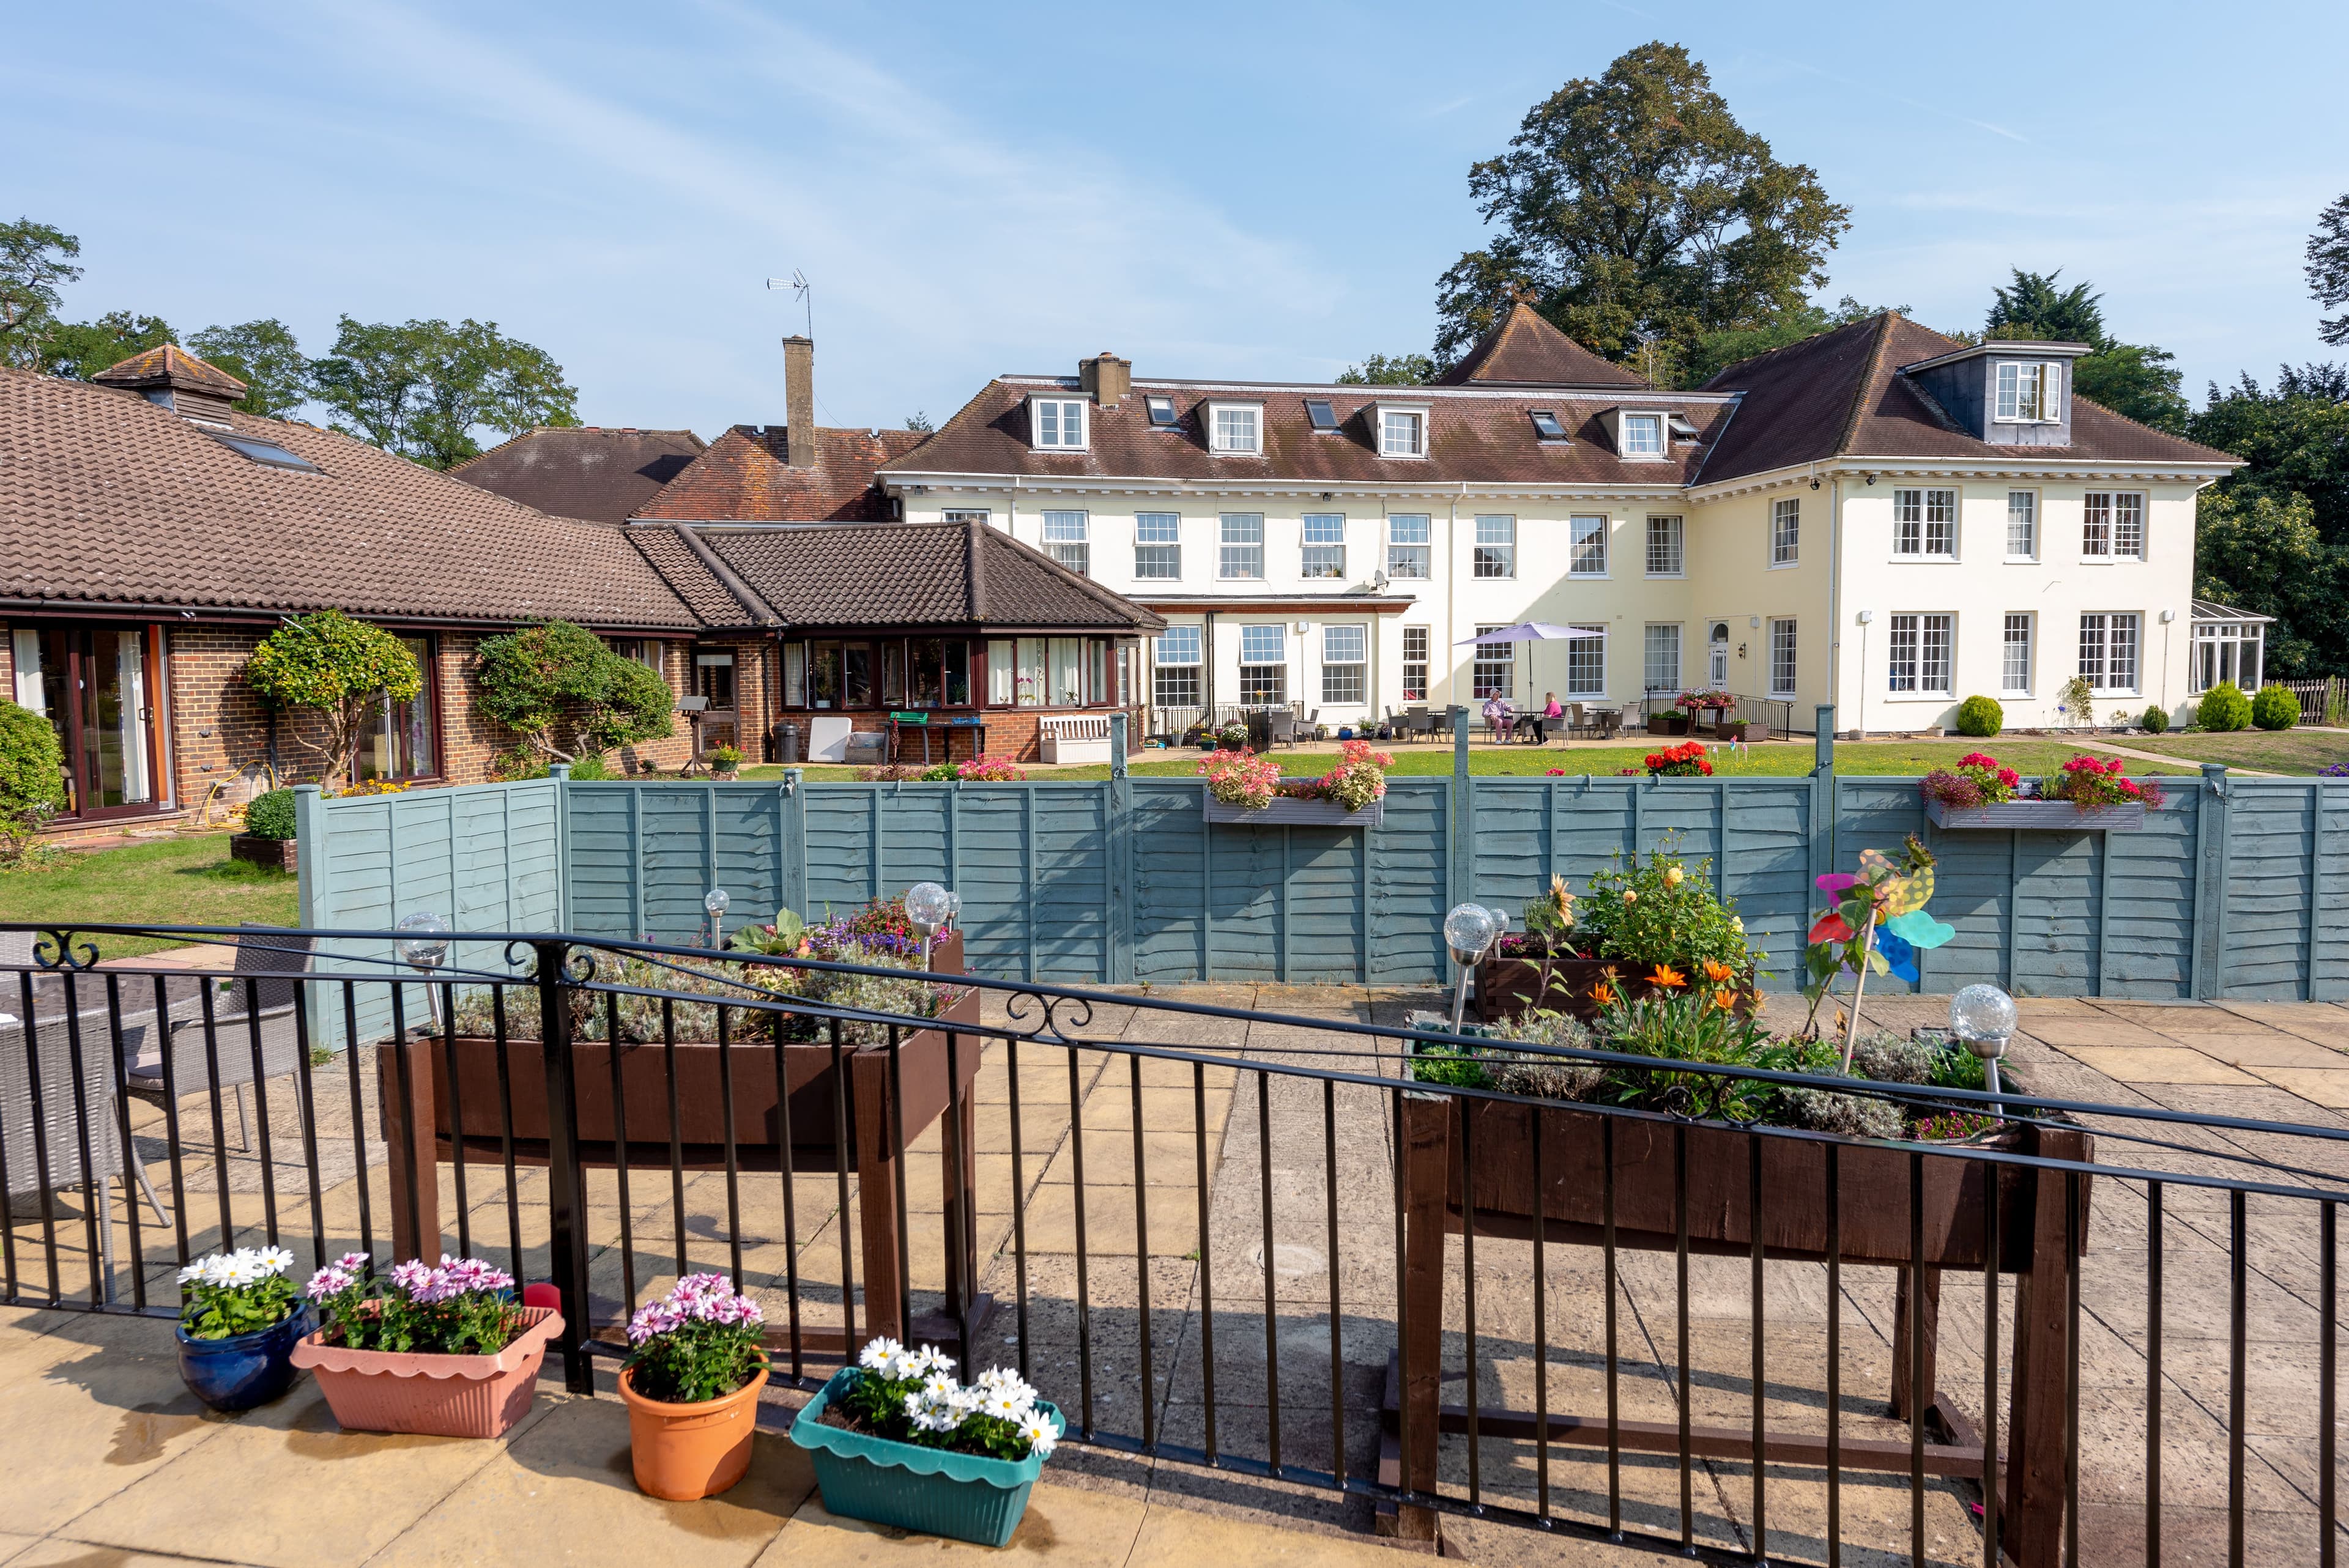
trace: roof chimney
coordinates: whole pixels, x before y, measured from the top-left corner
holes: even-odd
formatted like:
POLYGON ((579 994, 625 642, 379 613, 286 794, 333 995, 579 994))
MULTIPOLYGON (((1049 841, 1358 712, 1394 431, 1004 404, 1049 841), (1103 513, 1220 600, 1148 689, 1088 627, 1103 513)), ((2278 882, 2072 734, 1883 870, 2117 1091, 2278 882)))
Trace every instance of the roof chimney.
POLYGON ((805 335, 794 335, 781 340, 785 355, 787 418, 787 465, 795 468, 813 468, 817 460, 816 434, 812 385, 812 340, 805 335))
POLYGON ((192 421, 223 429, 231 428, 231 407, 246 394, 245 383, 199 359, 172 344, 165 344, 117 363, 92 377, 94 383, 133 392, 192 421))
POLYGON ((1102 407, 1115 407, 1131 390, 1131 363, 1104 349, 1097 357, 1079 361, 1080 386, 1102 407))

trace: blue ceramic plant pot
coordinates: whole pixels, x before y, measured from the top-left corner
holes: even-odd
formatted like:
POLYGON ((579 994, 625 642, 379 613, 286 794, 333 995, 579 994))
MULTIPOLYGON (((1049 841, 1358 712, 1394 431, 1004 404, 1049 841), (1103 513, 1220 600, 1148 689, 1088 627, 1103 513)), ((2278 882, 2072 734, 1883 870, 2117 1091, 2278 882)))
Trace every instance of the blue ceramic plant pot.
POLYGON ((191 1338, 182 1326, 175 1326, 180 1369, 185 1385, 208 1408, 225 1412, 242 1411, 277 1399, 290 1387, 297 1373, 288 1357, 295 1344, 318 1327, 310 1303, 302 1300, 291 1315, 268 1328, 218 1339, 191 1338))
MULTIPOLYGON (((946 1451, 866 1435, 823 1424, 820 1418, 830 1401, 843 1394, 853 1369, 837 1372, 795 1418, 789 1432, 794 1443, 809 1452, 826 1511, 833 1515, 999 1548, 1009 1543, 1021 1519, 1044 1460, 1034 1454, 1016 1461, 946 1451)), ((1059 1430, 1066 1424, 1055 1407, 1040 1399, 1036 1407, 1059 1430)))

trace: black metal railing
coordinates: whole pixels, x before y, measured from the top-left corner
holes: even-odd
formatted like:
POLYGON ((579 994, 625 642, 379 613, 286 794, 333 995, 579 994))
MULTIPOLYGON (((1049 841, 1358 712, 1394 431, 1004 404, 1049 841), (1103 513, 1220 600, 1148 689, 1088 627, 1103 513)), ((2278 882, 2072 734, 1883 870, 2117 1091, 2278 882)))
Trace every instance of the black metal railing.
POLYGON ((1664 1107, 1537 1098, 1418 1078, 1413 1064, 1493 1046, 1396 1022, 1295 1016, 978 976, 532 934, 460 935, 457 962, 422 972, 368 958, 401 934, 95 926, 38 932, 34 963, 0 972, 18 1021, 0 1026, 0 1259, 6 1305, 173 1315, 171 1271, 209 1249, 264 1240, 315 1265, 344 1251, 490 1253, 562 1294, 561 1364, 580 1393, 626 1351, 618 1326, 666 1278, 713 1264, 767 1301, 778 1382, 805 1387, 876 1331, 951 1345, 966 1366, 1004 1346, 1095 1449, 1342 1492, 1423 1540, 1458 1513, 1733 1562, 1867 1552, 1923 1561, 2334 1560, 2337 1212, 2349 1131, 2273 1120, 1512 1045, 1509 1061, 1673 1077, 1664 1107), (1702 1115, 1739 1083, 1825 1090, 1996 1119, 1970 1143, 1846 1138, 1702 1115), (240 942, 240 974, 100 960, 104 944, 136 935, 240 942), (1890 1410, 1850 1390, 1889 1367, 1890 1410))

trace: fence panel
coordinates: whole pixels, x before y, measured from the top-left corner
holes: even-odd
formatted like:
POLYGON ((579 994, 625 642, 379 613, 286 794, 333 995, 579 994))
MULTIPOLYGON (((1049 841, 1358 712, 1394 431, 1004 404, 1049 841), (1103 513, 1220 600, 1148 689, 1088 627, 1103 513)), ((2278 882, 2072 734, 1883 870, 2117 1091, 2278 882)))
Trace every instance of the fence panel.
POLYGON ((2300 1000, 2307 995, 2312 954, 2309 940, 2319 864, 2312 851, 2320 838, 2318 787, 2296 779, 2229 779, 2229 828, 2225 865, 2227 910, 2223 977, 2224 995, 2250 999, 2300 1000))

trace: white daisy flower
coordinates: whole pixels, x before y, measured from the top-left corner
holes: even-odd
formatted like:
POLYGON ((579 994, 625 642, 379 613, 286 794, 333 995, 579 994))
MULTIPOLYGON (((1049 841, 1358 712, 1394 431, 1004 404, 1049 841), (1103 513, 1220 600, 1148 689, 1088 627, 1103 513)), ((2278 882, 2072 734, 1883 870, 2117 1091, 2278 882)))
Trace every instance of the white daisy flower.
POLYGON ((1052 1425, 1039 1414, 1031 1414, 1029 1419, 1019 1426, 1019 1434, 1029 1444, 1031 1451, 1039 1458, 1049 1458, 1053 1450, 1058 1435, 1052 1425))
POLYGON ((879 1372, 885 1371, 892 1360, 903 1354, 903 1347, 894 1339, 881 1336, 869 1342, 862 1350, 859 1362, 864 1368, 879 1372))

